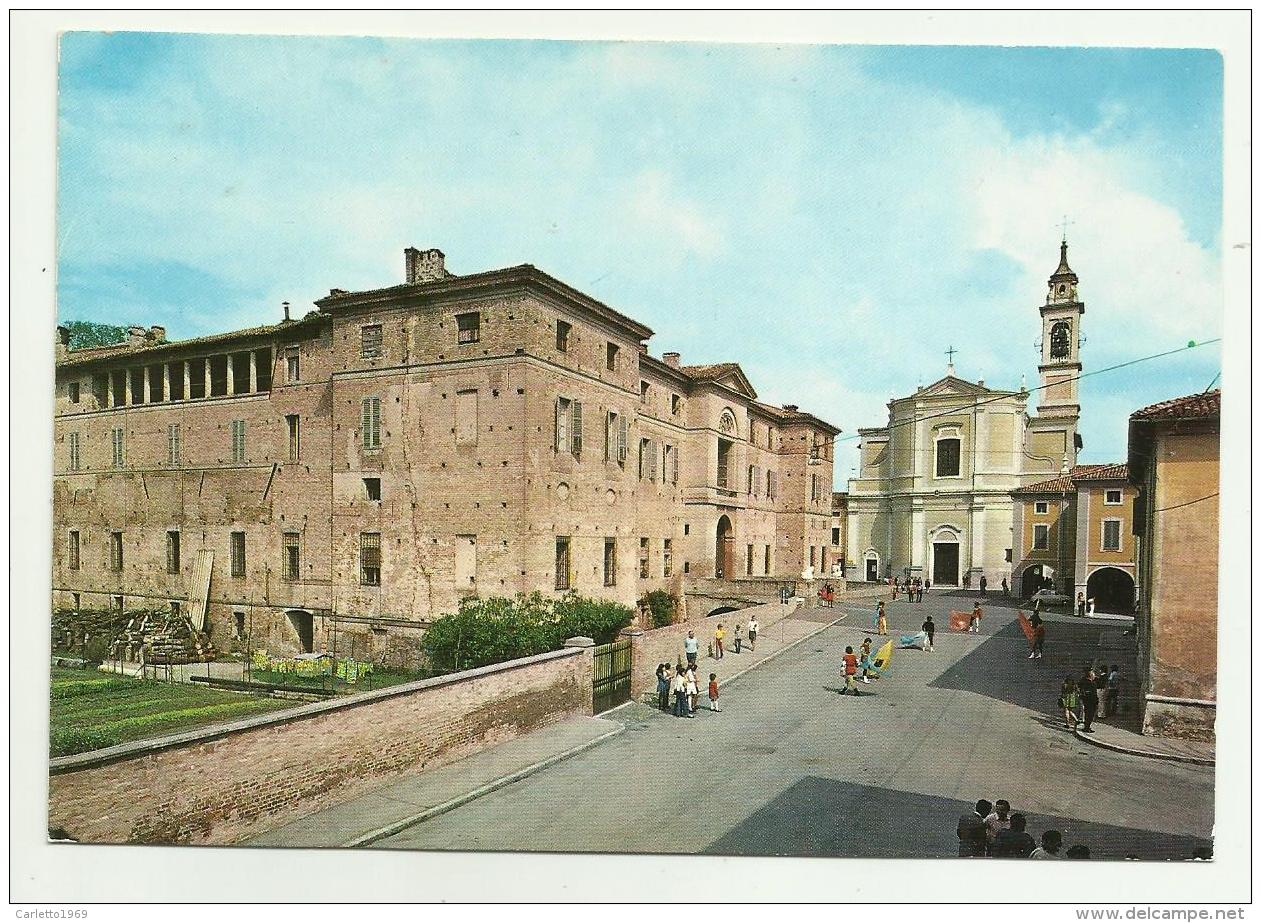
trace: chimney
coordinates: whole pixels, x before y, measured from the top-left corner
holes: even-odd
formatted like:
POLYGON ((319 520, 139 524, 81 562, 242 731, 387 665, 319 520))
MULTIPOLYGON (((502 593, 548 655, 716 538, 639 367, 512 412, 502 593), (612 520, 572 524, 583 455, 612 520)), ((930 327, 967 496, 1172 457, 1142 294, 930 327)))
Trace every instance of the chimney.
POLYGON ((782 409, 789 412, 798 412, 799 408, 798 405, 792 404, 782 404, 782 409))
POLYGON ((283 322, 291 322, 290 309, 291 307, 288 301, 282 302, 283 316, 283 322))
POLYGON ((407 284, 417 284, 441 280, 446 278, 450 275, 445 269, 445 257, 442 251, 437 249, 432 249, 421 251, 413 247, 409 247, 404 250, 405 258, 405 280, 407 284))
POLYGON ((681 365, 681 355, 677 352, 665 352, 662 357, 665 364, 671 368, 675 369, 679 369, 681 365))
POLYGON ((58 324, 56 331, 55 356, 57 360, 61 360, 67 357, 69 350, 70 336, 70 332, 68 328, 58 324))
POLYGON ((139 347, 144 345, 146 338, 146 332, 145 328, 138 326, 130 326, 127 331, 128 335, 127 345, 131 347, 139 347))
POLYGON ((648 347, 647 343, 640 343, 638 348, 641 355, 648 355, 648 347))
POLYGON ((150 329, 149 339, 155 344, 162 344, 166 343, 166 331, 164 326, 158 325, 153 325, 150 329))

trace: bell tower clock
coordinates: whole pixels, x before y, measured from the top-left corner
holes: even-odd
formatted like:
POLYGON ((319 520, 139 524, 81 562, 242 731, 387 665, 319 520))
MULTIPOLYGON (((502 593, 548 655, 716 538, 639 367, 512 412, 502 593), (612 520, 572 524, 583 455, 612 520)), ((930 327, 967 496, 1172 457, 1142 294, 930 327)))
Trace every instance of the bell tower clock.
POLYGON ((1081 328, 1085 307, 1078 297, 1078 277, 1069 265, 1067 258, 1067 238, 1061 240, 1059 266, 1049 278, 1046 301, 1040 308, 1042 328, 1042 342, 1039 369, 1041 388, 1035 430, 1045 435, 1036 438, 1042 450, 1034 454, 1061 455, 1054 459, 1057 466, 1076 464, 1078 442, 1077 429, 1080 415, 1079 392, 1081 328))

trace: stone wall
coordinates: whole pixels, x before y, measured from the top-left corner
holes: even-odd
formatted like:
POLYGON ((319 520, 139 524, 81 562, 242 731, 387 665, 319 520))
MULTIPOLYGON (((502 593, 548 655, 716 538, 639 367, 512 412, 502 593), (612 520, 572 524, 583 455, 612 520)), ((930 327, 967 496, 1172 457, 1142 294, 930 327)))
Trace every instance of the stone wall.
POLYGON ((484 748, 563 720, 592 713, 592 657, 588 639, 573 639, 576 647, 406 685, 309 705, 224 726, 52 760, 50 768, 49 826, 64 828, 72 838, 93 843, 229 844, 356 796, 393 777, 446 764, 484 748))

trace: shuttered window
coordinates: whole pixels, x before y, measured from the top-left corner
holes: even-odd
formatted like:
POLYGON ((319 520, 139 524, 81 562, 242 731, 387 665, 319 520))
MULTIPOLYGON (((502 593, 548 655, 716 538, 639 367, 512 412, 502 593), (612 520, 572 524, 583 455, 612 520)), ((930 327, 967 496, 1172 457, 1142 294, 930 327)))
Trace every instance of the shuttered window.
POLYGON ((80 471, 80 436, 78 432, 73 432, 68 434, 69 462, 69 471, 80 471))
POLYGON ((122 468, 124 465, 125 444, 124 443, 124 430, 121 428, 115 428, 111 430, 112 448, 112 464, 114 468, 122 468))
POLYGON ((375 450, 381 448, 381 403, 379 397, 363 398, 362 405, 361 421, 362 431, 362 447, 367 450, 375 450))
POLYGON ((230 537, 230 553, 231 577, 246 577, 246 537, 244 532, 231 532, 230 537))
POLYGON ((383 330, 380 324, 362 326, 361 331, 361 358, 366 359, 380 358, 383 354, 383 330))
POLYGON ((182 443, 181 424, 177 423, 168 424, 168 464, 173 467, 181 466, 182 443))
POLYGON ((80 534, 78 530, 72 530, 69 532, 68 555, 68 568, 71 570, 80 570, 80 534))
POLYGON ((561 397, 557 399, 555 407, 555 436, 554 447, 556 452, 568 452, 576 457, 581 456, 583 443, 583 412, 581 402, 561 397))
POLYGON ((365 586, 381 586, 381 533, 372 532, 370 533, 361 533, 361 549, 360 553, 361 565, 361 584, 365 586))
POLYGON ((231 423, 232 441, 232 463, 244 463, 246 455, 245 443, 246 425, 246 421, 242 420, 236 420, 231 423))

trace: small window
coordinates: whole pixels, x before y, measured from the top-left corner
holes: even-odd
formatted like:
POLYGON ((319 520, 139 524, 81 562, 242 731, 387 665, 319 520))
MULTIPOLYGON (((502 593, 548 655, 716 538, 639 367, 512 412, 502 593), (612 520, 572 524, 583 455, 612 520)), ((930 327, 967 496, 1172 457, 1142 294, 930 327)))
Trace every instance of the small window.
POLYGON ((690 574, 690 562, 685 560, 684 565, 684 571, 683 569, 684 574, 690 574))
POLYGON ((684 525, 684 535, 686 536, 690 535, 690 524, 686 523, 684 525))
POLYGON ((1005 549, 1005 562, 1010 563, 1012 562, 1012 550, 1012 548, 1005 549))
POLYGON ((295 383, 300 381, 300 350, 298 346, 286 347, 285 353, 286 365, 286 383, 295 383))
POLYGON ((361 533, 361 585, 368 586, 381 586, 381 533, 373 532, 371 533, 361 533))
POLYGON ((1049 548, 1049 527, 1046 525, 1034 525, 1034 533, 1033 548, 1036 550, 1045 550, 1049 548))
POLYGON ((606 369, 609 371, 616 371, 617 358, 619 351, 619 347, 615 344, 609 342, 606 346, 606 369))
POLYGON ((375 359, 383 356, 383 329, 380 324, 364 325, 361 329, 361 359, 375 359))
POLYGON ((833 546, 840 546, 840 531, 841 531, 839 527, 832 527, 832 538, 831 542, 833 546))
POLYGON ((764 568, 763 575, 770 575, 771 571, 771 545, 766 545, 764 549, 764 568))
POLYGON ((380 501, 382 497, 381 490, 381 478, 372 477, 363 479, 363 483, 368 501, 380 501))
POLYGON ((567 352, 572 325, 559 319, 556 324, 556 349, 561 352, 567 352))
POLYGON ((246 577, 246 535, 244 531, 230 532, 230 553, 231 577, 246 577))
POLYGON ((649 539, 641 536, 639 548, 639 574, 641 579, 647 579, 650 574, 650 556, 649 539))
POLYGON ((182 609, 180 601, 171 601, 169 604, 170 614, 173 619, 178 620, 181 616, 182 609))
POLYGON ((749 543, 746 547, 746 576, 752 576, 754 572, 754 552, 755 546, 749 543))
POLYGON ((68 451, 69 455, 68 464, 69 471, 80 471, 80 434, 77 432, 68 433, 68 451))
POLYGON ((1122 501, 1122 491, 1118 489, 1119 490, 1107 490, 1105 493, 1105 504, 1110 505, 1121 505, 1122 501))
POLYGON ((1121 550, 1121 521, 1118 519, 1109 519, 1103 521, 1102 538, 1102 550, 1116 552, 1121 550))
POLYGON ((640 385, 640 402, 646 404, 648 403, 648 398, 650 387, 649 383, 647 381, 641 380, 640 385))
POLYGON ((246 459, 245 435, 246 431, 246 421, 242 420, 234 420, 231 424, 232 446, 232 462, 238 464, 244 463, 246 459))
POLYGON ((1044 515, 1048 513, 1048 501, 1036 501, 1034 507, 1035 514, 1040 515, 1044 515))
POLYGON ((558 537, 555 542, 555 590, 569 590, 571 585, 570 541, 568 537, 558 537))
POLYGON ((179 531, 167 531, 167 570, 168 574, 178 574, 181 569, 181 537, 179 531))
POLYGON ((616 583, 616 539, 612 538, 606 538, 604 542, 603 567, 603 580, 604 586, 614 586, 616 583))
POLYGON ((681 410, 681 399, 680 395, 672 393, 670 401, 670 411, 672 415, 678 415, 681 410))
POLYGON ((76 381, 68 383, 68 396, 71 403, 80 403, 80 383, 76 381))
POLYGON ((663 538, 663 577, 670 577, 672 574, 672 538, 663 538))
POLYGON ((628 437, 628 423, 617 411, 608 411, 606 419, 605 461, 612 461, 623 467, 628 453, 627 447, 628 437))
POLYGON ((290 462, 297 462, 300 457, 300 419, 299 415, 294 414, 285 416, 288 430, 288 449, 290 462))
POLYGON ((77 529, 69 531, 68 550, 68 568, 71 570, 80 570, 80 533, 77 529))
POLYGON ((123 533, 119 531, 113 531, 110 535, 110 568, 114 571, 122 571, 123 567, 123 533))
POLYGON ((477 311, 456 315, 458 333, 457 340, 458 344, 469 344, 478 342, 480 338, 480 315, 477 311))
POLYGON ((246 640, 246 617, 244 612, 235 611, 234 616, 235 640, 242 641, 246 640))
POLYGON ((936 465, 935 469, 937 477, 957 477, 960 473, 960 440, 956 438, 943 438, 936 441, 936 465))
POLYGON ((557 453, 568 452, 577 458, 581 456, 583 441, 583 406, 581 402, 562 397, 557 399, 555 407, 555 435, 554 448, 557 453))
POLYGON ((379 397, 363 398, 361 410, 362 438, 362 447, 366 450, 376 450, 381 448, 381 402, 379 397))
POLYGON ((182 443, 181 424, 177 423, 168 424, 168 465, 172 467, 177 467, 181 465, 182 447, 182 443))
POLYGON ((297 580, 300 576, 300 537, 298 532, 286 532, 283 536, 283 563, 282 578, 288 580, 297 580))
POLYGON ((112 463, 114 468, 123 468, 125 461, 125 443, 124 430, 121 428, 115 428, 111 430, 112 448, 112 463))

